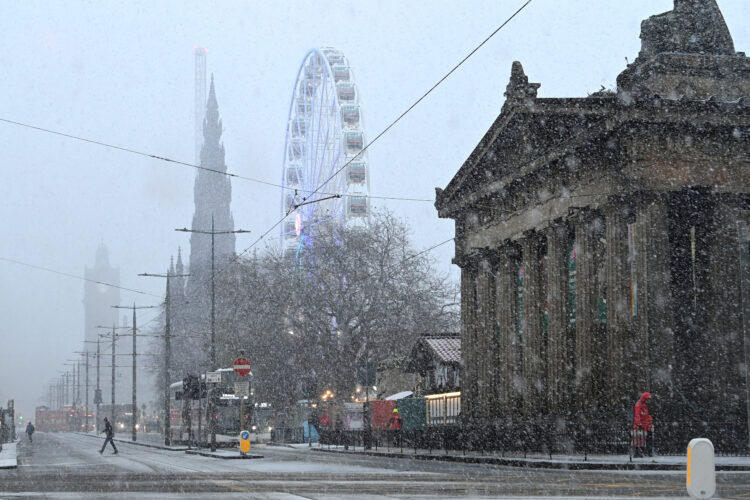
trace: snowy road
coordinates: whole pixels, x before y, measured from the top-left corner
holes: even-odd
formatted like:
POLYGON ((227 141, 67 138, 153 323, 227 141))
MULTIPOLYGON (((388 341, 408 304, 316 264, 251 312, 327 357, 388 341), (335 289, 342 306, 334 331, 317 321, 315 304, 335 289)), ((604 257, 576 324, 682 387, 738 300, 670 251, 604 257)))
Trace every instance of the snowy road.
MULTIPOLYGON (((97 451, 103 441, 82 435, 36 433, 33 446, 24 440, 18 446, 19 469, 0 471, 0 498, 34 495, 39 492, 51 493, 55 497, 78 498, 100 498, 105 496, 139 498, 189 497, 194 498, 353 498, 413 498, 436 497, 450 498, 545 497, 577 496, 619 498, 630 497, 685 498, 683 473, 643 473, 545 471, 466 464, 325 453, 279 447, 262 447, 258 449, 266 458, 253 460, 225 460, 119 443, 120 454, 114 456, 109 448, 102 456, 97 451)), ((727 473, 719 475, 719 493, 724 498, 747 498, 750 493, 750 473, 727 473)))

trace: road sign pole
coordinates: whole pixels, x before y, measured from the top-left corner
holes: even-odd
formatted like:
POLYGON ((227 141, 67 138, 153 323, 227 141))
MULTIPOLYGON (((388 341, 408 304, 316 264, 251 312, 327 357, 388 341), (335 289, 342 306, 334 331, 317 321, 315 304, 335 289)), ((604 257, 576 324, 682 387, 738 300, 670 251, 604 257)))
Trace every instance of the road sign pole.
MULTIPOLYGON (((244 357, 244 352, 240 351, 242 356, 236 359, 233 364, 233 368, 236 374, 243 377, 249 374, 251 370, 251 363, 244 357)), ((249 394, 249 389, 245 392, 243 388, 243 393, 239 395, 240 399, 240 435, 243 436, 245 435, 244 421, 245 413, 244 403, 245 399, 245 394, 249 394)), ((244 444, 244 439, 240 438, 240 454, 244 456, 245 452, 242 450, 246 446, 249 451, 249 437, 248 435, 247 444, 244 444)))

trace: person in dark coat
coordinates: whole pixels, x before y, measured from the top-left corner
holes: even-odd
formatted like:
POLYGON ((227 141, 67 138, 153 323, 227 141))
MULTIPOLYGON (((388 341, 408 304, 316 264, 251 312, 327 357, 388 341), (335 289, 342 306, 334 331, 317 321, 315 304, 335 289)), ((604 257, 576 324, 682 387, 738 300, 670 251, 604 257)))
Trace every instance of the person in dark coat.
POLYGON ((644 392, 634 407, 633 434, 633 444, 635 451, 635 457, 643 456, 645 451, 651 457, 653 454, 653 419, 649 412, 647 404, 647 400, 651 399, 651 394, 648 392, 644 392), (651 443, 651 447, 647 447, 647 441, 651 443))
POLYGON ((114 434, 113 426, 106 416, 104 418, 104 423, 105 427, 103 431, 101 431, 105 433, 106 437, 105 441, 102 447, 99 451, 100 454, 102 454, 108 442, 111 443, 113 450, 114 448, 113 454, 117 454, 118 452, 113 440, 114 434))
POLYGON ((35 430, 35 428, 32 423, 33 422, 29 421, 26 427, 26 432, 28 436, 29 442, 33 442, 32 436, 35 430))

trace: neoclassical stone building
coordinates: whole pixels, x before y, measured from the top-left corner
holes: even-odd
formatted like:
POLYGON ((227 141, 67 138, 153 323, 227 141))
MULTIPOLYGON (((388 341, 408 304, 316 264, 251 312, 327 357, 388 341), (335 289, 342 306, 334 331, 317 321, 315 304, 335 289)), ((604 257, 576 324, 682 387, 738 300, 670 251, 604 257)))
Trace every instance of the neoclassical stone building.
POLYGON ((602 91, 584 98, 537 98, 538 83, 530 83, 520 63, 514 62, 501 113, 445 189, 437 189, 436 207, 440 217, 455 219, 455 263, 461 268, 463 385, 462 416, 466 425, 502 425, 549 416, 559 427, 583 420, 611 423, 612 429, 628 429, 635 401, 644 390, 654 393, 653 408, 662 434, 677 443, 692 432, 713 436, 721 430, 746 446, 748 441, 748 361, 750 357, 750 292, 747 225, 750 220, 750 59, 735 51, 730 34, 715 0, 675 0, 675 9, 642 22, 642 48, 638 58, 617 77, 617 91, 602 91))

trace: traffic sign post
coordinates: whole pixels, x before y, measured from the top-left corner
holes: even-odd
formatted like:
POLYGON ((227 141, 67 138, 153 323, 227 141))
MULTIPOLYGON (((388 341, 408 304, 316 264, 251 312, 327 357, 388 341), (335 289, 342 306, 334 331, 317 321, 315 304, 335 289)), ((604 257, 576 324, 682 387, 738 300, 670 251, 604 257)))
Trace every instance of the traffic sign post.
MULTIPOLYGON (((244 429, 245 412, 244 405, 245 398, 249 396, 249 383, 245 382, 237 382, 235 385, 235 393, 240 399, 240 453, 244 455, 250 448, 250 433, 244 429)), ((233 362, 233 368, 236 374, 242 377, 246 376, 250 373, 251 369, 250 361, 241 356, 233 362)), ((241 355, 245 355, 243 351, 240 351, 241 355)))
POLYGON ((249 397, 250 393, 249 392, 249 383, 245 381, 239 382, 234 382, 234 390, 235 396, 242 397, 249 397))
POLYGON ((233 364, 233 368, 236 374, 240 376, 245 376, 249 374, 251 370, 251 366, 250 361, 243 357, 240 357, 235 360, 233 364))
POLYGON ((250 442, 250 432, 247 430, 242 430, 239 435, 240 443, 240 448, 241 454, 249 453, 251 447, 250 442))

